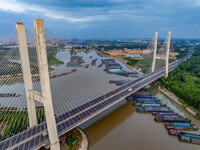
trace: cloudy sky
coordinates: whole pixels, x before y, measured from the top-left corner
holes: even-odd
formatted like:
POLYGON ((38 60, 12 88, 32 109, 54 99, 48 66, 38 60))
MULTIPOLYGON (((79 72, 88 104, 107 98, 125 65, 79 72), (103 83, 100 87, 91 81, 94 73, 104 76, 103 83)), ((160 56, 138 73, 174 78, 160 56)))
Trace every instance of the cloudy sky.
POLYGON ((153 37, 154 31, 158 31, 161 38, 162 37, 166 37, 168 30, 172 30, 172 36, 176 38, 200 38, 200 0, 0 0, 0 38, 7 38, 15 32, 15 22, 20 21, 25 23, 27 30, 32 30, 33 26, 33 20, 40 17, 44 19, 46 28, 58 37, 91 38, 138 38, 153 37))

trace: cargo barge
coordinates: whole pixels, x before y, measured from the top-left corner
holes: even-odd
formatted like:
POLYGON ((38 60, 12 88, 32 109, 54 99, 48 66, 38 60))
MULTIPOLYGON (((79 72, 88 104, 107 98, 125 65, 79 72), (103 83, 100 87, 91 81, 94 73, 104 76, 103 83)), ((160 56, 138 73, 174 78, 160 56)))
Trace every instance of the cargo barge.
POLYGON ((155 99, 157 98, 153 96, 149 94, 150 95, 144 95, 146 96, 142 95, 134 95, 134 99, 155 99))
POLYGON ((12 93, 2 93, 1 92, 0 97, 20 97, 21 95, 20 94, 12 93))
POLYGON ((183 131, 197 131, 200 129, 196 126, 166 126, 164 127, 168 130, 171 129, 183 131))
POLYGON ((82 57, 78 56, 71 56, 70 61, 65 65, 68 67, 80 67, 84 66, 80 64, 84 63, 85 63, 85 62, 82 57))
POLYGON ((176 130, 185 131, 198 131, 199 129, 196 125, 189 123, 183 123, 179 122, 181 123, 165 123, 165 128, 168 130, 172 129, 176 130))
MULTIPOLYGON (((73 69, 69 72, 67 72, 55 75, 50 76, 50 78, 55 78, 67 75, 77 71, 77 69, 73 69)), ((39 79, 39 78, 38 77, 38 79, 39 79)))
POLYGON ((164 114, 160 114, 154 115, 158 117, 171 116, 181 116, 177 113, 168 113, 164 114))
POLYGON ((134 101, 134 97, 130 96, 129 96, 125 98, 127 99, 125 100, 130 101, 134 101))
POLYGON ((148 104, 153 103, 160 103, 160 100, 156 100, 152 99, 153 100, 150 99, 146 99, 148 100, 134 100, 134 104, 136 105, 138 103, 150 103, 148 104))
POLYGON ((95 59, 93 59, 91 63, 91 66, 96 66, 96 64, 97 58, 95 59))
POLYGON ((166 107, 166 105, 162 105, 160 101, 155 97, 149 94, 150 95, 145 94, 147 95, 131 95, 125 99, 128 101, 128 100, 133 101, 133 104, 137 106, 136 111, 139 113, 143 113, 152 112, 152 115, 156 116, 154 118, 154 120, 157 122, 164 122, 165 128, 166 128, 169 135, 178 136, 179 140, 185 142, 189 143, 198 144, 200 145, 200 135, 187 133, 181 132, 182 131, 198 131, 199 129, 196 125, 192 124, 190 119, 184 117, 173 111, 170 107, 166 107))
POLYGON ((165 126, 187 126, 185 127, 190 126, 191 126, 195 124, 181 122, 170 122, 172 123, 167 122, 169 123, 164 123, 165 126))
POLYGON ((167 117, 180 117, 180 115, 175 113, 171 113, 173 114, 166 114, 160 115, 156 115, 154 116, 158 118, 167 117))
POLYGON ((180 141, 189 143, 196 144, 200 145, 200 135, 196 134, 193 134, 184 132, 180 132, 178 135, 178 138, 180 141))
POLYGON ((83 67, 86 68, 90 67, 89 66, 89 64, 87 64, 83 67))
POLYGON ((136 108, 136 111, 139 113, 154 112, 171 112, 172 110, 168 107, 161 106, 159 107, 154 106, 151 106, 147 107, 140 107, 136 108))
POLYGON ((103 64, 101 64, 96 67, 99 67, 100 68, 103 64))
POLYGON ((133 104, 137 106, 140 106, 142 104, 161 104, 160 101, 134 101, 133 104))
POLYGON ((100 52, 96 52, 98 56, 102 57, 105 56, 101 53, 100 52))
POLYGON ((140 103, 136 103, 136 106, 141 107, 147 107, 151 106, 158 107, 162 107, 160 106, 166 107, 166 105, 165 104, 153 103, 142 103, 138 102, 140 103))
POLYGON ((190 123, 192 121, 190 119, 180 116, 165 116, 163 117, 156 117, 153 119, 157 122, 186 122, 190 123))
POLYGON ((178 136, 180 132, 179 130, 169 129, 168 132, 169 135, 178 136))
POLYGON ((152 115, 156 116, 165 115, 180 115, 178 113, 170 112, 152 112, 152 115))

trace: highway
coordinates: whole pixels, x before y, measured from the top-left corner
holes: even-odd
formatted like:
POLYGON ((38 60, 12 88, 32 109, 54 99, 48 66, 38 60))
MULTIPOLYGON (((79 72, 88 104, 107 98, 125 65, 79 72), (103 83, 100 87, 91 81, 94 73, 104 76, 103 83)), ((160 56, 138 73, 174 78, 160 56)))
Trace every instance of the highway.
MULTIPOLYGON (((117 103, 125 98, 131 94, 137 91, 152 82, 165 75, 165 69, 164 67, 157 70, 152 73, 145 75, 144 77, 128 83, 116 89, 90 101, 60 115, 56 116, 57 129, 59 136, 88 120, 117 103), (132 88, 132 90, 131 91, 128 89, 132 88)), ((1 142, 0 143, 0 150, 10 149, 19 150, 28 150, 37 149, 49 142, 49 140, 48 136, 42 136, 42 134, 41 133, 47 130, 46 122, 44 122, 32 128, 30 128, 16 135, 1 142)), ((193 51, 190 51, 190 52, 187 56, 180 60, 172 63, 169 66, 169 72, 173 71, 174 69, 184 61, 192 57, 193 51)))

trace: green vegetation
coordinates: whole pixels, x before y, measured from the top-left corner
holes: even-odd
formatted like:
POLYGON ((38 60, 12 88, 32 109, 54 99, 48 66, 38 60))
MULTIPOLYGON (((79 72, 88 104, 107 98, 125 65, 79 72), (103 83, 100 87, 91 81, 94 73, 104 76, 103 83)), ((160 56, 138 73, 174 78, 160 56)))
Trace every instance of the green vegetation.
MULTIPOLYGON (((10 111, 6 110, 8 111, 0 111, 0 123, 1 123, 6 125, 4 131, 3 135, 0 136, 0 141, 10 137, 27 129, 28 125, 29 127, 28 115, 27 111, 10 111)), ((38 122, 39 123, 43 122, 45 119, 44 111, 42 110, 37 110, 37 114, 38 122)))
MULTIPOLYGON (((179 97, 189 106, 191 106, 198 110, 200 113, 200 47, 195 47, 196 51, 191 59, 186 62, 183 63, 177 68, 172 72, 170 74, 168 78, 161 78, 159 81, 160 86, 164 87, 169 90, 176 94, 179 97)), ((198 113, 196 117, 196 118, 200 119, 200 114, 198 113)))
MULTIPOLYGON (((125 60, 126 60, 128 65, 135 67, 137 66, 137 67, 142 69, 143 73, 148 73, 150 71, 152 64, 153 59, 151 58, 154 56, 151 56, 147 55, 149 56, 144 56, 144 59, 142 59, 136 60, 131 58, 125 57, 122 58, 125 60)), ((156 63, 156 68, 160 68, 164 66, 165 62, 164 60, 158 60, 157 58, 156 63)), ((170 59, 169 62, 173 62, 174 60, 175 59, 170 59)))
POLYGON ((197 120, 200 120, 200 113, 198 112, 195 117, 197 120))
POLYGON ((184 51, 179 52, 179 56, 178 54, 177 59, 180 59, 184 57, 188 54, 188 51, 186 50, 184 51))
POLYGON ((69 149, 70 150, 77 150, 80 145, 82 140, 82 136, 78 129, 76 128, 73 129, 66 133, 66 144, 68 145, 69 149))
POLYGON ((77 53, 75 50, 75 48, 73 48, 70 50, 71 56, 75 56, 77 53))
POLYGON ((152 64, 152 59, 143 59, 139 60, 139 62, 137 64, 138 68, 141 68, 144 74, 145 73, 150 72, 152 64))
POLYGON ((20 64, 16 63, 10 63, 4 66, 0 66, 0 76, 11 75, 16 74, 20 74, 22 71, 20 66, 22 66, 20 64))
POLYGON ((153 60, 147 59, 143 59, 137 60, 130 58, 126 57, 122 58, 126 60, 128 65, 135 67, 136 66, 139 68, 141 68, 143 72, 148 72, 150 67, 151 67, 152 61, 153 60))
POLYGON ((47 48, 48 62, 49 65, 60 65, 64 64, 64 62, 57 59, 55 56, 57 53, 57 49, 53 47, 49 48, 47 48))
POLYGON ((102 50, 101 49, 107 50, 120 49, 128 48, 126 49, 146 49, 148 45, 147 43, 139 42, 130 42, 126 41, 128 42, 122 42, 114 41, 112 42, 110 41, 106 43, 102 43, 102 45, 97 46, 99 47, 94 47, 98 50, 102 50))
POLYGON ((138 60, 133 59, 128 57, 123 57, 123 59, 127 61, 127 64, 131 66, 135 66, 138 61, 138 60))
POLYGON ((131 58, 125 57, 122 58, 125 60, 126 60, 128 65, 135 67, 138 66, 136 67, 141 68, 144 73, 147 73, 149 70, 150 72, 150 70, 152 63, 152 59, 147 59, 149 58, 145 59, 147 58, 143 59, 137 60, 131 58))
MULTIPOLYGON (((0 66, 0 76, 11 75, 21 74, 22 73, 21 64, 20 64, 16 62, 11 62, 6 58, 7 54, 13 53, 11 49, 5 49, 1 51, 0 52, 0 59, 3 60, 0 66)), ((57 53, 57 47, 47 47, 48 64, 51 65, 59 65, 64 64, 64 62, 57 59, 55 56, 57 53)), ((37 64, 38 64, 37 60, 37 56, 36 49, 31 47, 32 48, 29 48, 30 63, 31 69, 32 74, 37 74, 38 72, 38 68, 37 64)), ((9 59, 17 60, 19 55, 20 54, 15 54, 15 57, 14 55, 9 56, 9 59)), ((19 52, 18 51, 16 48, 15 53, 19 52)))
POLYGON ((59 42, 58 45, 59 48, 61 49, 65 48, 65 43, 61 42, 59 42))

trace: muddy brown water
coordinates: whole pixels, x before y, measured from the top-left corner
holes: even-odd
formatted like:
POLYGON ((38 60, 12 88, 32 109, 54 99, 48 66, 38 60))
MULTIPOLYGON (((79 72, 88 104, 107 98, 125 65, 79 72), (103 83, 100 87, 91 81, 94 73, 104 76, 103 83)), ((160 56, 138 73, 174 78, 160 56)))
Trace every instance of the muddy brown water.
MULTIPOLYGON (((141 114, 136 112, 134 106, 130 103, 126 103, 102 119, 85 129, 85 133, 87 134, 89 142, 89 150, 200 150, 200 145, 188 144, 189 143, 180 142, 177 137, 171 136, 169 135, 164 127, 163 123, 156 123, 152 115, 150 114, 141 114)), ((150 90, 151 93, 162 99, 162 102, 173 108, 177 112, 185 116, 190 118, 196 125, 200 126, 200 122, 196 120, 175 103, 173 102, 167 97, 161 93, 153 86, 150 90)), ((197 131, 193 133, 196 133, 200 134, 200 132, 197 131)))

